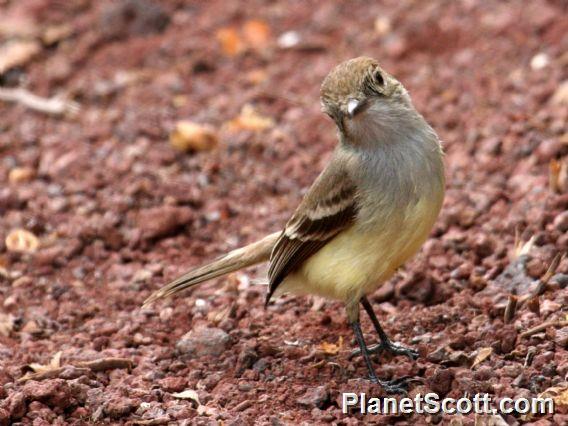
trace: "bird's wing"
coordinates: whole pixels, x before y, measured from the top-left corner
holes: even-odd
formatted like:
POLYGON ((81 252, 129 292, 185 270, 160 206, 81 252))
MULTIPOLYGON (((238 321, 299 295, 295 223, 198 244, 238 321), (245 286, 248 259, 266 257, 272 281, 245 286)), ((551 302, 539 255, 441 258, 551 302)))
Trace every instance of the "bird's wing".
POLYGON ((300 267, 302 263, 321 248, 341 231, 352 224, 358 211, 357 198, 357 188, 344 168, 337 163, 332 162, 318 177, 283 230, 274 247, 271 254, 268 274, 269 284, 269 289, 266 300, 267 304, 278 286, 288 274, 300 267))

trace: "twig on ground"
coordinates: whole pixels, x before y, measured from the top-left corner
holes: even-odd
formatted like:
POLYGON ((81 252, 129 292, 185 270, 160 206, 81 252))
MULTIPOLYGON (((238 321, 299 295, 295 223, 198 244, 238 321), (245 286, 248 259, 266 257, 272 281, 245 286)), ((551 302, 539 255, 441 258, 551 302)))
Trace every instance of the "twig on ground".
POLYGON ((566 255, 565 253, 561 254, 557 253, 553 259, 546 272, 541 278, 536 290, 535 291, 535 295, 539 295, 543 294, 546 290, 548 285, 549 280, 554 276, 559 265, 566 255))
POLYGON ((543 323, 528 330, 520 334, 521 338, 529 337, 540 332, 545 331, 549 327, 555 327, 555 328, 568 326, 568 320, 552 320, 543 323))
POLYGON ((94 361, 81 362, 74 364, 78 367, 82 367, 87 368, 95 372, 103 371, 111 369, 120 369, 124 368, 129 369, 132 367, 132 361, 128 359, 124 358, 101 358, 103 359, 92 360, 94 361))
POLYGON ((504 323, 506 324, 511 322, 516 314, 518 297, 516 295, 514 291, 513 293, 509 295, 508 301, 504 314, 504 323))
POLYGON ((74 367, 78 370, 88 370, 94 372, 98 372, 113 369, 118 369, 125 368, 130 369, 132 366, 132 361, 125 358, 103 358, 95 360, 82 362, 78 362, 73 365, 68 365, 50 369, 34 373, 29 373, 20 378, 18 381, 23 382, 30 380, 38 381, 60 377, 67 370, 74 367))
POLYGON ((0 101, 19 103, 26 107, 37 111, 56 116, 63 115, 67 115, 74 116, 78 114, 80 110, 80 105, 75 102, 67 100, 63 97, 57 96, 49 98, 44 98, 36 95, 22 88, 4 88, 0 87, 0 101))
POLYGON ((546 272, 538 281, 536 288, 530 293, 524 295, 518 299, 518 306, 523 305, 531 299, 537 298, 548 290, 550 289, 549 284, 550 279, 554 276, 559 265, 562 262, 566 255, 564 254, 557 253, 550 264, 546 272))

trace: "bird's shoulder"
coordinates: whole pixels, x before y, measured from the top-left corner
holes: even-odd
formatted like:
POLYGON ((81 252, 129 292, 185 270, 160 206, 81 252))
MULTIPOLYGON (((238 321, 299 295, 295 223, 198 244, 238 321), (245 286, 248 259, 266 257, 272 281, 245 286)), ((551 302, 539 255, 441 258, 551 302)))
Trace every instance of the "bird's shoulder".
MULTIPOLYGON (((290 219, 285 226, 284 233, 289 238, 309 239, 319 237, 307 231, 318 223, 331 225, 338 222, 330 220, 339 216, 344 216, 349 212, 357 210, 358 187, 349 170, 343 162, 337 161, 331 163, 316 179, 308 191, 290 219)), ((336 226, 329 226, 328 231, 333 232, 336 226)), ((318 233, 325 231, 324 226, 318 233)))

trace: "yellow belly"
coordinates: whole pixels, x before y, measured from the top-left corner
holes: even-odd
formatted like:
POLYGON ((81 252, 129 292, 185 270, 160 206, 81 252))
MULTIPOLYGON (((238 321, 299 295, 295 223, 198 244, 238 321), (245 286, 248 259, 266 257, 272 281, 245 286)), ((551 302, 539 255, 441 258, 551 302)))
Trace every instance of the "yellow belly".
POLYGON ((408 207, 403 211, 399 211, 381 219, 371 226, 367 225, 364 229, 354 225, 339 234, 316 253, 306 260, 300 269, 288 276, 278 288, 277 293, 289 292, 297 294, 313 294, 328 298, 341 300, 347 303, 358 300, 364 295, 376 290, 384 281, 389 279, 402 264, 415 254, 426 239, 439 212, 441 200, 422 200, 408 207))

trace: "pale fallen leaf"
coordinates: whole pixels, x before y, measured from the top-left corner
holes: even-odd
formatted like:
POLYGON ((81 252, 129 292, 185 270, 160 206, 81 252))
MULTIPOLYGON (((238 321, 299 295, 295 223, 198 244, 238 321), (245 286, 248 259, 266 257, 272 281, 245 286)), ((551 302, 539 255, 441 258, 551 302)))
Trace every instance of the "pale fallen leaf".
POLYGON ((568 191, 568 160, 561 161, 554 159, 549 163, 549 186, 551 191, 559 194, 568 191))
POLYGON ((170 144, 176 149, 182 151, 206 151, 215 148, 218 144, 218 138, 215 132, 211 127, 187 121, 181 121, 176 124, 175 130, 170 135, 170 144))
POLYGON ((72 34, 73 30, 72 26, 68 24, 58 25, 48 26, 44 31, 42 35, 42 40, 45 45, 52 45, 68 37, 72 34))
POLYGON ((326 299, 319 297, 314 296, 312 305, 311 310, 316 311, 320 311, 324 307, 326 303, 326 299))
POLYGON ((40 52, 41 48, 40 43, 34 40, 16 40, 7 43, 0 47, 0 75, 15 67, 24 65, 40 52))
POLYGON ((212 311, 207 314, 207 317, 208 321, 216 325, 217 325, 226 318, 228 318, 232 308, 228 307, 219 311, 212 311))
POLYGON ((209 417, 214 416, 218 414, 218 410, 216 408, 207 406, 205 405, 200 405, 197 407, 197 411, 198 415, 202 416, 204 415, 209 417))
POLYGON ((48 364, 30 363, 25 368, 29 370, 26 374, 19 379, 19 381, 26 381, 30 379, 36 378, 39 373, 40 375, 52 373, 50 376, 59 374, 59 371, 61 367, 61 358, 62 352, 60 351, 55 353, 48 364))
POLYGON ((177 108, 183 107, 184 106, 188 104, 189 100, 189 98, 185 95, 177 95, 172 98, 172 105, 177 108))
POLYGON ((547 389, 538 396, 543 398, 552 397, 557 407, 563 407, 568 408, 568 382, 563 382, 555 386, 547 389))
POLYGON ((223 28, 217 31, 216 37, 221 46, 223 53, 228 56, 235 56, 243 52, 246 48, 245 44, 241 37, 235 28, 229 27, 231 28, 223 28))
POLYGON ((555 275, 557 270, 559 266, 564 260, 565 259, 567 254, 565 253, 557 253, 551 262, 545 273, 540 279, 540 281, 544 283, 548 283, 553 276, 555 275))
POLYGON ((201 406, 197 392, 189 389, 184 391, 177 393, 172 393, 172 396, 179 399, 184 399, 191 400, 195 405, 196 406, 201 406))
POLYGON ((247 73, 246 78, 249 82, 256 85, 264 82, 267 80, 268 76, 267 72, 263 69, 254 69, 247 73))
POLYGON ((392 26, 390 18, 389 18, 385 16, 380 16, 375 19, 374 24, 374 29, 376 34, 380 36, 383 36, 391 32, 392 26))
POLYGON ((552 96, 551 101, 554 105, 568 105, 568 80, 566 80, 561 83, 560 84, 552 96))
POLYGON ((472 369, 490 357, 493 352, 493 348, 491 347, 485 347, 479 349, 471 367, 472 369))
POLYGON ((14 327, 15 321, 14 317, 12 315, 8 315, 0 313, 0 335, 7 337, 9 336, 14 327))
POLYGON ((251 49, 258 50, 263 50, 267 48, 271 42, 272 36, 271 29, 265 22, 258 20, 250 20, 244 23, 243 28, 227 27, 217 30, 216 37, 224 54, 228 56, 236 56, 251 49))
MULTIPOLYGON (((550 398, 553 400, 554 409, 555 413, 562 414, 568 413, 568 382, 562 382, 554 386, 548 388, 538 395, 538 397, 543 399, 550 398)), ((531 420, 536 416, 530 412, 520 417, 523 422, 527 422, 531 420)))
POLYGON ((343 346, 343 338, 344 337, 340 336, 337 343, 333 343, 325 342, 321 343, 320 348, 326 355, 337 355, 343 346))
POLYGON ((22 333, 35 334, 39 334, 42 332, 42 328, 38 325, 36 321, 32 320, 29 320, 21 329, 22 333))
POLYGON ((518 235, 515 236, 515 240, 513 253, 514 259, 516 259, 524 255, 528 255, 532 249, 535 239, 534 234, 529 240, 525 242, 521 240, 518 235))
POLYGON ((3 304, 4 308, 9 308, 14 307, 17 305, 18 301, 18 296, 15 294, 9 296, 5 299, 3 304))
POLYGON ((235 118, 228 123, 229 128, 233 130, 247 130, 258 131, 270 128, 274 126, 274 121, 272 118, 260 115, 251 104, 245 104, 243 107, 239 116, 235 118))
POLYGON ((13 252, 32 253, 36 251, 39 247, 39 241, 37 237, 32 233, 26 230, 22 229, 15 229, 6 236, 5 243, 8 250, 13 252))
POLYGON ((270 43, 272 37, 270 28, 265 22, 258 20, 249 20, 244 24, 242 32, 247 46, 257 50, 261 50, 267 48, 270 43))
POLYGON ((61 356, 63 352, 59 351, 54 354, 49 363, 45 365, 37 363, 31 363, 26 366, 36 373, 41 373, 52 370, 57 369, 61 367, 61 356))
POLYGON ((8 179, 10 183, 16 183, 27 182, 33 179, 36 171, 32 168, 28 167, 16 167, 11 169, 9 173, 8 179))

